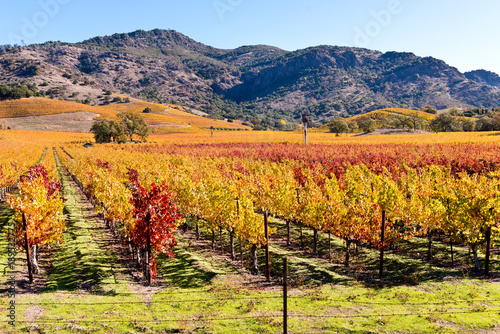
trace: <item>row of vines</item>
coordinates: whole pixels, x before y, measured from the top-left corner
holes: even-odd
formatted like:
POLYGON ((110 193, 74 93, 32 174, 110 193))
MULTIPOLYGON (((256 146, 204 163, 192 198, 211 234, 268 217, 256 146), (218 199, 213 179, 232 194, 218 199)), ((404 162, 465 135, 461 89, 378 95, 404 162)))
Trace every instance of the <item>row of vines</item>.
POLYGON ((61 196, 61 184, 59 183, 54 159, 51 151, 47 155, 48 149, 37 148, 32 146, 13 146, 3 151, 0 157, 1 161, 0 168, 1 196, 15 212, 13 217, 14 227, 7 229, 7 236, 12 244, 16 244, 17 249, 26 250, 30 283, 33 283, 33 274, 39 273, 38 258, 38 248, 46 245, 62 242, 62 237, 65 226, 63 214, 63 200, 61 196))
MULTIPOLYGON (((479 270, 478 251, 483 251, 491 240, 493 244, 499 239, 500 197, 500 151, 498 146, 469 144, 411 145, 343 145, 334 146, 320 145, 303 146, 284 144, 218 144, 214 145, 194 145, 104 146, 88 149, 71 146, 65 147, 61 156, 63 162, 110 222, 139 253, 154 244, 151 256, 147 261, 154 269, 154 259, 157 253, 170 253, 175 243, 172 232, 182 219, 181 213, 194 217, 198 224, 211 231, 214 241, 216 232, 226 231, 230 236, 231 254, 234 258, 234 240, 238 239, 251 249, 256 270, 256 250, 267 242, 260 213, 267 213, 293 224, 310 227, 314 230, 316 254, 317 233, 329 233, 345 240, 347 245, 354 242, 379 249, 406 239, 427 235, 431 251, 432 235, 447 234, 452 242, 470 245, 475 257, 475 267, 479 270), (167 194, 162 203, 175 206, 162 213, 154 213, 156 219, 170 217, 169 224, 141 227, 151 219, 151 208, 158 205, 144 202, 154 194, 167 194), (137 198, 145 203, 138 205, 137 198), (137 208, 143 206, 141 213, 137 208)), ((347 247, 345 264, 349 266, 349 252, 347 247)))

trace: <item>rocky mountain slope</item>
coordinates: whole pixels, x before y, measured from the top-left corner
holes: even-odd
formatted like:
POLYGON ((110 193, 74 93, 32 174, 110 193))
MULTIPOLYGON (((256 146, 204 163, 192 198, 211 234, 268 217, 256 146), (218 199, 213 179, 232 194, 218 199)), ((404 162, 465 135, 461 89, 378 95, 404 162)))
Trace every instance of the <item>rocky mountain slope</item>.
POLYGON ((465 72, 464 75, 470 80, 474 81, 488 85, 498 87, 500 87, 500 76, 497 74, 493 72, 484 70, 474 70, 476 71, 465 72))
POLYGON ((20 47, 3 47, 0 51, 0 84, 35 83, 47 96, 96 105, 106 103, 104 91, 108 90, 162 103, 177 103, 194 110, 206 112, 216 118, 240 119, 271 128, 284 128, 299 121, 301 113, 307 111, 314 123, 325 123, 332 117, 338 115, 349 116, 387 107, 418 108, 429 104, 439 109, 470 106, 500 107, 500 84, 494 74, 488 75, 477 71, 464 74, 440 60, 431 57, 421 58, 411 53, 381 52, 349 47, 319 46, 291 52, 265 45, 245 46, 231 50, 217 49, 197 42, 173 30, 152 30, 98 37, 76 44, 56 42, 20 47))

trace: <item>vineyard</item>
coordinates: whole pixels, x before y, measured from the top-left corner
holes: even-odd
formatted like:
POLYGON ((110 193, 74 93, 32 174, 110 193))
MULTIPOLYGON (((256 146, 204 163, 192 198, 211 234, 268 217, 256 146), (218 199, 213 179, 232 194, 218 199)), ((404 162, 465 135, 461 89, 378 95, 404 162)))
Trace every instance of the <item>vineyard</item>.
MULTIPOLYGON (((329 332, 409 332, 413 333, 494 331, 499 325, 500 291, 498 285, 500 224, 500 149, 493 136, 461 139, 417 136, 402 142, 392 139, 335 138, 324 141, 328 134, 311 134, 312 145, 295 144, 295 134, 257 135, 253 143, 248 134, 178 134, 174 136, 152 136, 152 143, 137 145, 97 145, 87 148, 82 145, 86 137, 69 136, 44 141, 47 146, 33 145, 30 138, 20 139, 15 132, 4 131, 0 156, 1 224, 7 238, 0 244, 0 259, 6 267, 14 244, 17 249, 14 283, 16 290, 16 328, 4 321, 2 331, 87 332, 283 332, 282 282, 284 257, 288 259, 289 300, 288 305, 288 331, 294 333, 329 332)), ((12 289, 10 274, 4 274, 6 293, 12 289)), ((8 295, 1 300, 9 305, 8 295)))

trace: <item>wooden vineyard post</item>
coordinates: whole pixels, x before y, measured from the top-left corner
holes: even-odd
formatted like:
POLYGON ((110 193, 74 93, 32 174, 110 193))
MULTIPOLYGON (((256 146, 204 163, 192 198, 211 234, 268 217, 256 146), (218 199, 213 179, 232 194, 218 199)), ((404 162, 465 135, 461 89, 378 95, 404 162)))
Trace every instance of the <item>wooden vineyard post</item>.
POLYGON ((219 228, 220 236, 220 254, 223 255, 223 237, 222 235, 223 231, 222 227, 219 228))
POLYGON ((328 235, 329 251, 329 260, 331 263, 332 258, 331 251, 331 233, 332 232, 328 231, 328 235))
POLYGON ((486 233, 486 249, 485 268, 485 275, 488 276, 489 276, 489 264, 490 254, 491 236, 491 226, 488 226, 486 233))
MULTIPOLYGON (((243 256, 242 245, 242 241, 240 237, 239 240, 240 254, 241 268, 243 268, 243 256)), ((240 208, 239 201, 239 197, 236 198, 237 210, 237 215, 239 221, 240 213, 240 208)))
POLYGON ((450 232, 450 244, 451 260, 451 264, 453 268, 454 266, 454 262, 453 245, 452 235, 450 232))
POLYGON ((22 217, 23 227, 25 231, 25 236, 24 234, 25 241, 27 260, 28 270, 29 280, 29 284, 33 284, 33 276, 31 259, 30 252, 30 246, 28 242, 28 237, 27 224, 26 217, 25 213, 22 213, 22 217))
POLYGON ((382 278, 383 270, 384 250, 384 237, 385 227, 386 213, 384 209, 382 212, 382 216, 381 235, 381 241, 380 258, 379 277, 380 280, 382 278))
POLYGON ((234 244, 234 232, 232 231, 228 234, 230 234, 230 246, 231 260, 233 260, 234 261, 236 257, 235 253, 234 244))
POLYGON ((286 224, 287 232, 287 240, 286 245, 289 246, 291 245, 290 240, 290 225, 291 223, 289 219, 288 219, 286 224))
POLYGON ((240 251, 240 255, 241 267, 242 269, 244 265, 243 264, 243 256, 242 245, 242 241, 240 237, 239 241, 240 251))
POLYGON ((302 249, 304 248, 303 235, 302 226, 299 222, 300 230, 300 237, 301 247, 302 249))
POLYGON ((264 213, 264 225, 265 231, 266 245, 265 249, 266 253, 265 255, 266 265, 266 276, 268 283, 270 280, 270 274, 269 255, 269 236, 268 229, 269 231, 268 224, 268 213, 266 210, 264 213))
POLYGON ((145 260, 146 262, 146 276, 148 284, 149 285, 151 285, 151 277, 149 263, 149 258, 151 253, 151 249, 150 230, 150 222, 151 216, 149 212, 146 217, 147 229, 147 235, 146 254, 145 260))
POLYGON ((195 217, 196 221, 196 240, 200 240, 200 230, 198 218, 199 217, 195 217))
POLYGON ((288 319, 287 312, 287 257, 284 257, 283 260, 283 333, 286 334, 287 332, 287 317, 288 319))
POLYGON ((313 253, 315 257, 318 256, 318 251, 317 247, 318 241, 318 230, 315 228, 313 228, 314 241, 313 249, 313 253))
MULTIPOLYGON (((301 248, 304 248, 303 235, 302 230, 302 226, 298 220, 295 220, 295 222, 299 225, 300 229, 300 236, 301 248)), ((300 199, 299 188, 296 188, 297 198, 297 202, 300 206, 300 199)))

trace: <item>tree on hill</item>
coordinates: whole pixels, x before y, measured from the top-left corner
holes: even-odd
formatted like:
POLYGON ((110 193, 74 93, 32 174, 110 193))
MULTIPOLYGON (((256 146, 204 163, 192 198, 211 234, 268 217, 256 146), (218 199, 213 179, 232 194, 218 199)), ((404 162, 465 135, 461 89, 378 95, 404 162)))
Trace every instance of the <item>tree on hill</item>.
POLYGON ((124 133, 124 129, 122 125, 114 120, 109 120, 105 119, 101 120, 95 122, 92 126, 90 130, 94 134, 95 140, 98 143, 121 142, 125 142, 126 140, 124 133))
POLYGON ((436 132, 444 132, 461 131, 462 127, 460 123, 454 116, 449 113, 444 113, 439 115, 429 123, 431 129, 436 132))
POLYGON ((345 120, 339 117, 335 117, 329 124, 328 127, 329 125, 330 132, 334 133, 338 136, 343 133, 344 133, 348 132, 349 128, 345 120))
POLYGON ((432 107, 428 105, 426 106, 425 106, 420 109, 422 112, 426 112, 432 114, 437 114, 437 110, 432 107))
POLYGON ((459 122, 463 125, 462 126, 463 131, 468 131, 466 132, 474 131, 475 129, 475 123, 473 120, 465 118, 464 118, 459 122))
POLYGON ((403 129, 412 127, 409 118, 403 115, 401 115, 395 114, 397 115, 392 115, 382 120, 382 124, 384 127, 395 128, 401 128, 403 129))
POLYGON ((482 117, 475 122, 475 127, 476 131, 494 131, 495 127, 495 125, 492 118, 488 117, 482 117))
POLYGON ((125 134, 129 137, 132 142, 133 138, 133 135, 136 134, 140 136, 143 141, 145 142, 151 131, 149 127, 144 120, 138 115, 132 112, 121 112, 116 115, 123 121, 121 123, 123 126, 125 134))
POLYGON ((2 100, 15 99, 28 98, 35 95, 39 95, 38 89, 36 85, 27 84, 28 86, 19 85, 11 87, 4 85, 0 85, 0 101, 2 100))
POLYGON ((376 127, 376 122, 370 117, 362 117, 364 118, 360 118, 357 123, 358 123, 359 129, 361 129, 363 132, 370 133, 374 131, 376 127))
POLYGON ((352 133, 357 131, 359 127, 357 122, 353 120, 348 122, 347 123, 350 133, 351 131, 352 133))
POLYGON ((425 119, 419 116, 417 112, 413 112, 408 118, 408 121, 412 128, 414 133, 415 131, 423 128, 425 123, 425 119))

